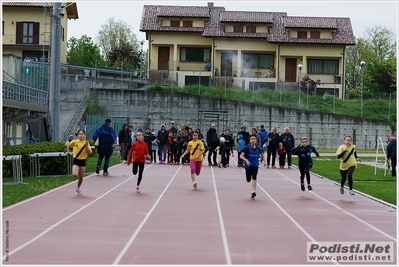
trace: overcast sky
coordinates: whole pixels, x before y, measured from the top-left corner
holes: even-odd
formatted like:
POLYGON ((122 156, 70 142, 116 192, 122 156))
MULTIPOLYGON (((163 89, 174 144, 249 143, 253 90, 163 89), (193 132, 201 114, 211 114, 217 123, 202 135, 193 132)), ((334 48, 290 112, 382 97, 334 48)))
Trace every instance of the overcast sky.
MULTIPOLYGON (((190 5, 201 6, 207 6, 207 2, 214 2, 214 6, 224 6, 226 11, 254 11, 277 12, 286 12, 288 16, 329 17, 347 17, 351 19, 352 26, 355 37, 362 37, 366 29, 379 25, 386 27, 395 33, 395 38, 398 37, 397 31, 398 19, 398 1, 305 1, 228 1, 224 0, 220 1, 187 1, 81 1, 77 1, 79 19, 75 20, 70 20, 68 24, 68 39, 72 37, 79 38, 84 35, 91 37, 95 42, 98 32, 110 17, 114 17, 123 21, 130 25, 136 35, 138 40, 145 40, 145 33, 139 31, 141 17, 144 5, 175 5, 186 6, 190 5)), ((147 41, 144 46, 147 47, 147 41)))

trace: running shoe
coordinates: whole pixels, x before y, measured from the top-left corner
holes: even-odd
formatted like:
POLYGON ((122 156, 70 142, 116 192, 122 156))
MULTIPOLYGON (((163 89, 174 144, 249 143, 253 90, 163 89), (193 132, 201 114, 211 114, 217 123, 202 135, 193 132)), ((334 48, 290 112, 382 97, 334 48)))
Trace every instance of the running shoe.
POLYGON ((270 168, 270 165, 267 165, 267 168, 270 168))
POLYGON ((304 191, 305 191, 305 187, 304 184, 301 184, 301 190, 304 191))
POLYGON ((350 195, 355 195, 355 192, 352 190, 349 191, 350 195))
POLYGON ((344 192, 344 188, 342 187, 340 187, 340 192, 343 196, 344 192))
POLYGON ((98 174, 99 174, 100 168, 100 166, 97 166, 96 169, 95 173, 96 172, 98 174))
POLYGON ((257 193, 253 192, 252 191, 251 198, 255 198, 256 194, 257 193))
POLYGON ((277 167, 273 165, 272 168, 275 169, 277 167))
POLYGON ((310 185, 308 185, 308 190, 311 191, 312 190, 312 186, 310 185))
POLYGON ((110 174, 107 172, 103 172, 104 177, 105 176, 108 176, 110 174))
POLYGON ((82 195, 82 190, 81 192, 80 187, 79 189, 77 186, 76 191, 79 195, 82 195))
POLYGON ((197 183, 195 181, 193 184, 194 189, 197 189, 197 183))
POLYGON ((136 186, 136 192, 139 193, 140 193, 140 189, 139 186, 136 186))

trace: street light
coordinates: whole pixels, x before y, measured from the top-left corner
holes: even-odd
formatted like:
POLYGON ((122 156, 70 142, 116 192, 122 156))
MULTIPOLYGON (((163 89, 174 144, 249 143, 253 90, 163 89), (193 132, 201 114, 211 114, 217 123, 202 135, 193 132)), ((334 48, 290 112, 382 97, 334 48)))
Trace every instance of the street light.
POLYGON ((301 71, 302 71, 303 66, 304 65, 300 64, 298 66, 299 71, 298 80, 298 89, 299 103, 300 105, 300 79, 302 75, 301 71))
POLYGON ((143 58, 143 45, 145 41, 143 40, 140 41, 141 49, 141 57, 140 72, 140 82, 142 79, 142 74, 143 58))
POLYGON ((360 67, 362 72, 360 73, 362 73, 361 80, 361 116, 362 118, 362 114, 363 104, 362 106, 363 98, 363 94, 364 74, 365 62, 363 61, 360 62, 360 67))

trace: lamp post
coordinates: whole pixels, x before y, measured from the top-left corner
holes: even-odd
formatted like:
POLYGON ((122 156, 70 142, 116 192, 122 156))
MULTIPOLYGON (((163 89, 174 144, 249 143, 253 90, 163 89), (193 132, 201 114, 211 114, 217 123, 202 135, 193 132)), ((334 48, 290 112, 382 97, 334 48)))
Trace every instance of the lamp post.
POLYGON ((143 45, 145 41, 143 40, 140 41, 141 49, 141 56, 140 71, 140 82, 142 79, 142 74, 143 58, 143 45))
POLYGON ((365 62, 363 61, 360 62, 361 74, 362 72, 361 79, 361 116, 362 118, 362 114, 363 104, 362 106, 363 98, 363 94, 364 74, 365 62))
POLYGON ((302 72, 303 65, 301 64, 299 64, 298 67, 299 71, 298 80, 298 92, 299 99, 298 101, 300 105, 300 79, 302 75, 301 71, 302 72))

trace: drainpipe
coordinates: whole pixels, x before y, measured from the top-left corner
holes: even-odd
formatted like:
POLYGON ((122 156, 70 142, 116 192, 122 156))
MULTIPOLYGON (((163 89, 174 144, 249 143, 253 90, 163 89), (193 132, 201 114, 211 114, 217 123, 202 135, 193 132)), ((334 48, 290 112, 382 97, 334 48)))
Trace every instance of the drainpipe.
POLYGON ((279 70, 280 62, 280 44, 278 44, 278 48, 277 63, 277 68, 275 68, 275 71, 277 71, 277 76, 276 74, 277 80, 277 84, 280 80, 280 68, 279 70))
POLYGON ((345 74, 345 64, 346 52, 346 48, 344 45, 342 56, 342 68, 341 85, 341 90, 342 92, 343 90, 342 99, 346 99, 346 91, 345 74))
POLYGON ((212 41, 212 71, 211 75, 214 86, 215 84, 215 38, 213 38, 212 41))

